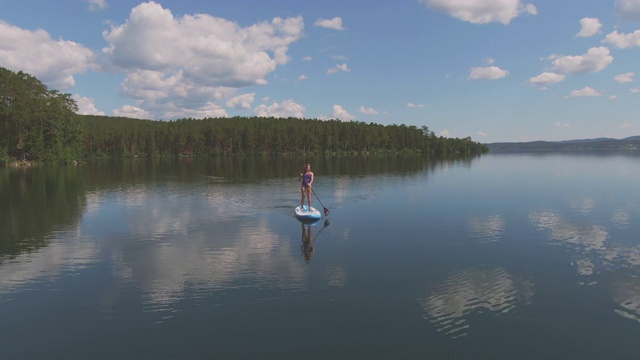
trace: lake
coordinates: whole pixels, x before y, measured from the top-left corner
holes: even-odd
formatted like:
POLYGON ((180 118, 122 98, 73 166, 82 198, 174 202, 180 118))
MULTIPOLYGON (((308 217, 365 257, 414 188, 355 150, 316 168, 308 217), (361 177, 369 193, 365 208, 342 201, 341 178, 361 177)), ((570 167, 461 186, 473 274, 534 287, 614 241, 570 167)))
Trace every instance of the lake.
POLYGON ((0 346, 4 359, 159 359, 163 358, 268 359, 442 358, 449 359, 635 359, 640 349, 640 154, 630 153, 490 154, 467 160, 430 160, 409 156, 399 157, 269 158, 265 157, 99 160, 76 166, 0 170, 0 346), (300 224, 292 214, 301 199, 297 174, 305 161, 311 162, 315 176, 313 206, 330 210, 329 216, 312 225, 300 224))

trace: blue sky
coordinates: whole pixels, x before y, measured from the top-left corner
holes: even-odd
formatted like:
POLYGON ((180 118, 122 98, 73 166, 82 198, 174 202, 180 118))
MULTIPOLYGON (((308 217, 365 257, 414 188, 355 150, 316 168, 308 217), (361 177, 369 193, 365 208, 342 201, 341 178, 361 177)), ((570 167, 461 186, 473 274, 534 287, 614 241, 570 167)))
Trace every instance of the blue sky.
POLYGON ((162 120, 187 117, 248 116, 298 117, 426 126, 438 135, 449 137, 468 137, 480 142, 550 140, 602 137, 620 138, 640 134, 640 0, 339 0, 292 0, 162 1, 152 2, 101 0, 22 0, 5 2, 0 17, 0 66, 16 71, 21 70, 38 77, 50 87, 74 95, 82 113, 126 116, 162 120))

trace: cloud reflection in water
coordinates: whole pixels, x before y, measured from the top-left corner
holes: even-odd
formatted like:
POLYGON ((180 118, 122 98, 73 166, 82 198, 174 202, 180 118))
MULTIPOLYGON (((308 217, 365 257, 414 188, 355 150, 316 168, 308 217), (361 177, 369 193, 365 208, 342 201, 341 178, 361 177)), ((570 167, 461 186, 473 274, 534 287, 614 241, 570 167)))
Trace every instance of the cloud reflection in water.
POLYGON ((481 217, 474 217, 470 218, 469 222, 469 226, 472 234, 477 237, 483 240, 492 242, 500 240, 504 231, 505 226, 505 222, 504 218, 500 215, 491 215, 493 216, 481 217))
POLYGON ((519 304, 527 304, 533 296, 533 285, 530 281, 518 279, 511 275, 503 267, 493 269, 467 269, 454 272, 425 297, 418 300, 424 311, 424 317, 432 322, 437 330, 453 338, 467 335, 470 327, 468 317, 475 312, 479 313, 487 311, 495 315, 503 314, 511 311, 519 304))

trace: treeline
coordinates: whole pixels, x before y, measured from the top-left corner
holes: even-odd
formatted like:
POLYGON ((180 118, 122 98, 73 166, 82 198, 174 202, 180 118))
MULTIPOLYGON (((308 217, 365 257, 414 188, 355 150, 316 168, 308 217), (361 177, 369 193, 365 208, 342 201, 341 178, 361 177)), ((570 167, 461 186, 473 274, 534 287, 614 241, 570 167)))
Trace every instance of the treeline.
POLYGON ((259 154, 302 154, 371 153, 421 153, 437 155, 457 154, 466 156, 487 152, 485 146, 468 138, 456 139, 437 137, 426 126, 420 127, 401 125, 383 125, 371 123, 291 118, 236 117, 230 118, 183 119, 172 121, 157 121, 101 116, 85 116, 85 141, 84 146, 87 156, 156 156, 179 155, 236 155, 259 154))
POLYGON ((621 139, 603 138, 575 140, 557 141, 543 141, 521 142, 513 142, 491 143, 486 145, 491 151, 500 152, 537 151, 589 151, 636 150, 640 149, 640 136, 634 136, 621 139))
POLYGON ((243 117, 225 118, 183 119, 171 121, 158 121, 102 116, 77 115, 77 105, 70 95, 49 89, 38 79, 24 72, 16 72, 0 67, 0 165, 13 159, 51 163, 67 163, 85 157, 173 156, 274 154, 405 153, 417 153, 440 156, 465 156, 481 154, 488 151, 487 147, 468 138, 458 139, 438 137, 425 126, 385 125, 370 123, 312 119, 243 117))
POLYGON ((54 90, 50 90, 38 79, 24 72, 13 72, 4 68, 0 67, 0 164, 13 159, 29 160, 34 159, 43 162, 69 162, 79 158, 84 152, 82 148, 84 123, 81 117, 76 114, 78 109, 76 104, 69 94, 64 94, 54 90))

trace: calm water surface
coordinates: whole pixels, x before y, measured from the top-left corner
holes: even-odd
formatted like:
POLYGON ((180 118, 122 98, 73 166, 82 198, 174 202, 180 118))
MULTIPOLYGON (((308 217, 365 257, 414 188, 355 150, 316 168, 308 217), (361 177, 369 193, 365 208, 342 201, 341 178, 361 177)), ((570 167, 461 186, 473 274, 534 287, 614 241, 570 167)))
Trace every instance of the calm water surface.
POLYGON ((329 217, 309 227, 292 217, 300 196, 297 172, 306 159, 288 158, 207 159, 98 161, 75 167, 0 170, 0 347, 3 359, 68 359, 251 358, 298 359, 302 358, 585 359, 632 359, 640 352, 640 155, 630 154, 493 154, 466 161, 429 161, 414 157, 310 159, 316 175, 314 206, 331 210, 329 217))

